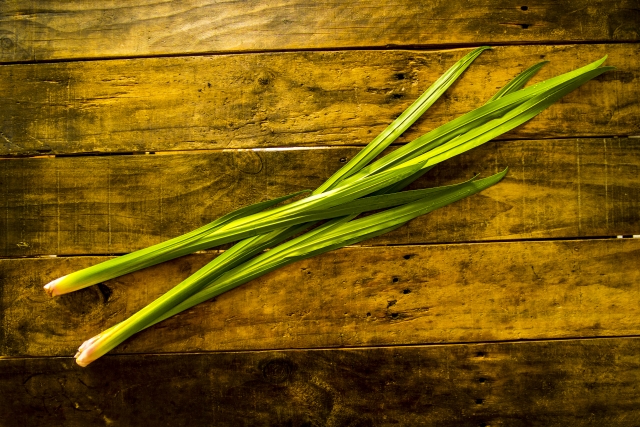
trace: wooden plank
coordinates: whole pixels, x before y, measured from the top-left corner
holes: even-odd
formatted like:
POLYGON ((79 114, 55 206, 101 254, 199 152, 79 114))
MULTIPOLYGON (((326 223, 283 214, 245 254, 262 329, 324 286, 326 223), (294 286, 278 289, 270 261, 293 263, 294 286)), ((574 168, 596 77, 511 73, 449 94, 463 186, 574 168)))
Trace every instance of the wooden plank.
MULTIPOLYGON (((114 351, 121 353, 156 353, 211 350, 252 350, 492 341, 526 339, 639 335, 640 293, 640 239, 604 239, 600 240, 523 242, 364 248, 348 248, 288 266, 201 305, 137 335, 114 351)), ((106 259, 102 257, 16 259, 0 260, 2 299, 0 303, 1 325, 5 335, 0 344, 2 356, 66 356, 74 354, 79 344, 137 311, 210 260, 214 254, 197 254, 54 299, 46 295, 41 287, 52 279, 106 259)))
MULTIPOLYGON (((289 53, 144 59, 2 66, 0 70, 0 91, 4 105, 0 110, 0 156, 100 152, 137 152, 171 150, 298 146, 359 145, 367 143, 382 130, 467 50, 429 51, 400 51, 293 52, 289 53)), ((571 70, 609 54, 608 64, 619 67, 579 89, 529 123, 510 133, 506 138, 536 138, 627 135, 640 135, 639 108, 640 44, 614 44, 608 45, 524 46, 500 47, 481 56, 454 87, 415 125, 402 141, 410 140, 482 104, 513 77, 527 67, 544 59, 552 61, 536 76, 536 81, 571 70)))
POLYGON ((77 367, 71 358, 25 359, 0 360, 0 391, 4 397, 0 402, 0 422, 4 425, 45 426, 127 425, 188 426, 301 426, 324 425, 373 426, 532 426, 636 426, 640 421, 640 399, 636 389, 640 386, 640 339, 634 338, 417 347, 308 351, 280 351, 237 353, 157 355, 108 357, 84 369, 77 367))
MULTIPOLYGON (((0 247, 4 256, 27 256, 37 254, 99 254, 122 253, 148 246, 192 230, 242 206, 307 188, 314 189, 357 152, 356 148, 328 148, 307 150, 260 150, 205 152, 185 154, 17 159, 0 161, 0 197, 5 205, 0 220, 0 247)), ((420 188, 463 181, 478 173, 487 176, 510 166, 508 176, 498 185, 470 198, 415 220, 397 231, 370 241, 365 244, 397 244, 537 238, 557 238, 640 234, 640 189, 637 184, 640 162, 640 148, 635 139, 613 138, 492 142, 442 164, 414 186, 420 188)))
POLYGON ((347 0, 311 2, 288 0, 266 5, 260 1, 222 2, 207 0, 191 0, 176 4, 146 0, 99 3, 83 2, 61 3, 53 0, 3 1, 0 10, 0 61, 18 61, 125 56, 140 56, 210 52, 368 47, 383 47, 391 45, 418 46, 513 43, 548 43, 622 41, 638 41, 640 34, 640 17, 637 0, 592 0, 549 2, 516 2, 511 0, 433 1, 425 3, 406 0, 372 2, 347 0))

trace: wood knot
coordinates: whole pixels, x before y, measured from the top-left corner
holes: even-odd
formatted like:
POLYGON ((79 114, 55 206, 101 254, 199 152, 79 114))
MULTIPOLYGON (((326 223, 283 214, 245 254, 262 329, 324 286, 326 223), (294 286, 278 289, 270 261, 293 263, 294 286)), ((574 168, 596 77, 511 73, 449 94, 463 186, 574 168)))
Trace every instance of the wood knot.
POLYGON ((253 91, 255 93, 261 93, 267 90, 272 87, 276 78, 276 74, 269 70, 261 70, 255 77, 253 91))
POLYGON ((260 173, 263 167, 263 163, 261 158, 258 153, 252 150, 239 150, 233 153, 233 162, 236 169, 246 174, 254 175, 260 173))
POLYGON ((1 38, 0 39, 0 47, 3 49, 11 49, 14 45, 14 41, 9 38, 5 37, 1 38))
POLYGON ((293 363, 285 359, 278 359, 269 361, 262 367, 262 373, 265 380, 273 384, 280 384, 288 380, 291 375, 295 369, 295 367, 293 363))
POLYGON ((54 300, 61 308, 64 307, 65 312, 65 316, 74 317, 79 318, 94 312, 95 310, 99 310, 106 304, 110 297, 112 292, 106 285, 102 284, 98 286, 93 286, 70 293, 61 295, 54 300))

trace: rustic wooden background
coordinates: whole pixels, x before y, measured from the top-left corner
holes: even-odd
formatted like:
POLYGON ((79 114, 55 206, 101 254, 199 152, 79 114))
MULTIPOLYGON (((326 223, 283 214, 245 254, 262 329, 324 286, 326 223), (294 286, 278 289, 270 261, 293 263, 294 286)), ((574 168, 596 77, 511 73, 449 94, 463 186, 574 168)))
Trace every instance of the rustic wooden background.
POLYGON ((0 227, 0 426, 424 426, 640 426, 640 239, 630 238, 640 233, 640 2, 636 0, 516 1, 511 0, 279 1, 104 1, 8 0, 0 3, 0 195, 4 207, 0 227), (55 299, 47 298, 41 287, 50 280, 112 256, 150 245, 197 227, 235 208, 304 188, 314 188, 351 157, 471 47, 493 45, 400 141, 404 142, 482 103, 514 75, 543 58, 551 61, 534 80, 538 81, 609 55, 607 64, 618 67, 569 95, 534 120, 495 141, 439 166, 417 185, 443 184, 511 167, 505 181, 483 193, 419 219, 389 235, 289 266, 145 331, 83 370, 71 357, 81 342, 133 313, 215 256, 215 250, 190 256, 55 299))

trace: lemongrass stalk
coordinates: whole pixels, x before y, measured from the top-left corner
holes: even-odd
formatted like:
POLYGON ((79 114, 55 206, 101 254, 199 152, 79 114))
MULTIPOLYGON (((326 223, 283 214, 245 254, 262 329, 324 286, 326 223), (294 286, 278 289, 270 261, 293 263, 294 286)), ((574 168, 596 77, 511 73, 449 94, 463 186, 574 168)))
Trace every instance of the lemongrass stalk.
POLYGON ((99 264, 101 268, 90 267, 59 278, 44 286, 45 291, 51 296, 63 294, 77 289, 78 283, 84 283, 83 287, 91 285, 177 257, 193 252, 190 245, 236 218, 266 209, 281 202, 309 191, 304 190, 281 197, 244 207, 223 216, 208 224, 190 232, 164 242, 113 259, 99 264))
MULTIPOLYGON (((310 232, 289 241, 270 251, 264 252, 251 260, 228 271, 203 290, 156 318, 155 323, 238 286, 287 264, 377 236, 397 228, 414 218, 478 192, 498 182, 506 174, 506 170, 491 177, 476 181, 468 181, 464 183, 431 190, 426 197, 395 208, 359 219, 350 221, 345 218, 338 218, 310 232)), ((81 366, 85 366, 103 355, 140 330, 134 320, 124 325, 119 325, 106 331, 87 341, 80 347, 76 356, 76 362, 81 366)))
MULTIPOLYGON (((558 84, 556 88, 552 88, 549 93, 534 98, 531 102, 527 103, 514 114, 508 114, 501 120, 494 120, 493 125, 499 124, 503 126, 488 126, 480 132, 470 132, 462 140, 467 143, 471 141, 478 145, 483 142, 481 137, 486 137, 486 135, 495 133, 501 130, 498 134, 508 130, 510 126, 514 127, 514 123, 526 121, 568 92, 598 74, 607 70, 601 69, 594 73, 588 74, 580 78, 573 79, 566 84, 558 84)), ((428 161, 438 157, 433 155, 429 158, 424 160, 415 158, 413 162, 409 161, 402 165, 391 168, 392 172, 406 169, 407 163, 426 167, 433 163, 428 161)), ((445 155, 448 150, 450 157, 452 152, 457 151, 464 150, 465 144, 460 144, 459 138, 455 138, 456 142, 454 147, 445 146, 446 149, 436 154, 445 155)), ((87 345, 92 348, 100 347, 101 343, 104 342, 101 336, 89 341, 87 345)), ((270 251, 272 256, 278 255, 278 251, 270 251)), ((84 358, 80 357, 79 363, 84 363, 84 358)), ((87 346, 85 346, 80 349, 84 350, 87 346)))
MULTIPOLYGON (((247 235, 227 236, 226 240, 215 239, 203 240, 198 241, 199 245, 194 245, 193 238, 188 237, 191 233, 171 240, 85 269, 57 279, 44 286, 45 290, 52 296, 74 291, 100 282, 192 252, 247 237, 247 235), (176 248, 177 243, 181 245, 176 248)), ((354 173, 376 156, 402 133, 436 101, 439 97, 483 51, 491 48, 486 46, 475 49, 466 55, 433 84, 404 112, 362 151, 335 174, 324 184, 313 193, 317 194, 330 188, 343 177, 354 173)), ((280 227, 274 226, 269 229, 261 229, 253 235, 265 233, 280 227)), ((295 220, 289 224, 295 225, 305 221, 295 220)))

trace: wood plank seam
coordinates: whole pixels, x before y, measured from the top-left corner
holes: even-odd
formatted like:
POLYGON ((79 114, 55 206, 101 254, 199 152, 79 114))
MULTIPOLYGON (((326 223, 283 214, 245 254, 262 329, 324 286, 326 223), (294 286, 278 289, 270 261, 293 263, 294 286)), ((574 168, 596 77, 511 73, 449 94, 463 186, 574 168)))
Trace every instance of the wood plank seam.
MULTIPOLYGON (((606 240, 619 239, 630 239, 640 238, 640 235, 628 234, 630 235, 585 236, 567 237, 531 238, 524 238, 510 239, 450 241, 427 242, 417 243, 367 243, 367 241, 358 244, 345 246, 345 248, 374 248, 395 247, 404 248, 409 250, 414 247, 430 246, 478 244, 499 243, 533 242, 576 241, 606 240)), ((110 257, 124 255, 130 252, 115 253, 115 252, 96 253, 60 254, 45 254, 18 256, 0 256, 0 260, 25 259, 73 258, 92 257, 110 257)), ((210 249, 193 252, 193 254, 208 254, 213 255, 221 253, 224 249, 215 249, 210 249)), ((229 245, 219 245, 223 247, 229 245)))
POLYGON ((165 5, 149 4, 111 8, 68 8, 57 3, 40 0, 37 5, 11 1, 5 2, 0 7, 0 59, 6 61, 79 57, 151 55, 228 51, 242 52, 291 49, 296 51, 337 47, 351 48, 362 46, 424 46, 514 43, 520 44, 610 41, 637 41, 640 36, 639 19, 636 1, 571 1, 522 5, 504 0, 488 3, 483 1, 418 3, 409 1, 381 2, 364 7, 357 2, 347 1, 317 2, 312 5, 290 0, 267 6, 259 2, 224 3, 209 1, 195 1, 185 8, 166 14, 165 5))
POLYGON ((637 388, 639 339, 628 339, 470 345, 417 348, 336 349, 321 351, 281 351, 254 353, 223 353, 108 356, 85 369, 79 369, 70 358, 0 359, 0 392, 7 398, 0 419, 1 424, 36 426, 64 424, 71 427, 90 425, 179 425, 186 421, 192 426, 284 425, 419 426, 435 425, 447 427, 505 425, 588 426, 593 424, 624 427, 635 425, 640 418, 637 388))
MULTIPOLYGON (((135 355, 142 356, 164 356, 234 354, 255 354, 276 352, 285 353, 302 352, 300 353, 313 352, 363 350, 390 349, 426 349, 456 347, 508 344, 547 343, 573 343, 627 339, 640 339, 640 334, 632 334, 628 335, 616 335, 549 338, 471 341, 463 341, 439 343, 424 343, 377 345, 349 346, 305 347, 242 349, 203 350, 181 351, 151 352, 137 352, 133 353, 121 352, 109 354, 105 356, 109 358, 128 357, 135 355)), ((64 359, 73 361, 73 356, 22 356, 0 355, 0 360, 64 359)))
POLYGON ((488 45, 495 47, 522 46, 564 46, 606 44, 614 45, 637 44, 640 40, 615 40, 599 39, 601 40, 583 41, 545 42, 517 43, 513 42, 495 42, 479 44, 475 42, 467 43, 419 44, 390 44, 383 46, 368 46, 346 47, 336 46, 321 48, 266 49, 262 50, 233 50, 167 54, 91 57, 80 57, 57 59, 50 59, 7 61, 0 61, 0 66, 69 63, 84 62, 130 60, 135 59, 168 58, 205 57, 237 55, 252 55, 307 52, 339 52, 362 51, 380 51, 378 52, 401 50, 409 50, 419 52, 432 52, 472 48, 488 45))

